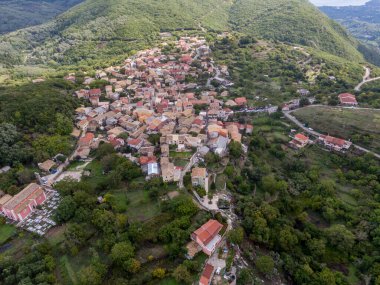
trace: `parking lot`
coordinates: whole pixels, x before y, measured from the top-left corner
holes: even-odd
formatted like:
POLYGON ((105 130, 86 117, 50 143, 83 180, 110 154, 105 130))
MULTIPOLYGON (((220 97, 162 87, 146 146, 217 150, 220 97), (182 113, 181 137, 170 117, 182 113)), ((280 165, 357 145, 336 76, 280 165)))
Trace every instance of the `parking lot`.
POLYGON ((35 211, 28 216, 28 218, 21 222, 17 225, 18 227, 28 231, 42 236, 45 235, 48 230, 52 227, 56 225, 56 224, 51 218, 54 212, 57 208, 60 200, 60 196, 58 192, 53 190, 46 191, 47 199, 44 204, 41 205, 41 209, 35 209, 35 211))

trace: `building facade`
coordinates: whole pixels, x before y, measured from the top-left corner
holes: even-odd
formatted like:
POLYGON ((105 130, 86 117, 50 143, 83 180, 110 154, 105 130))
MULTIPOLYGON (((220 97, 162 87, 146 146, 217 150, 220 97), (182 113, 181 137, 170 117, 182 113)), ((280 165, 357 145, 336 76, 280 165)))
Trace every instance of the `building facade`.
POLYGON ((9 200, 4 203, 1 207, 0 210, 4 215, 13 220, 18 221, 22 221, 26 219, 35 209, 39 205, 43 204, 46 200, 47 197, 43 187, 35 183, 31 183, 19 193, 12 197, 10 196, 9 200))

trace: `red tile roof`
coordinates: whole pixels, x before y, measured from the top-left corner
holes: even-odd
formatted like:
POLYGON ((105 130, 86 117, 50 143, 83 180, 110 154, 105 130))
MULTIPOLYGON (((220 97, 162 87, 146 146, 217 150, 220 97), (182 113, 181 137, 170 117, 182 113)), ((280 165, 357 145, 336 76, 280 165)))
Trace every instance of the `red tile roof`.
POLYGON ((247 104, 247 99, 244 97, 238 97, 240 98, 236 98, 234 101, 237 103, 235 104, 242 105, 247 104))
POLYGON ((343 139, 337 138, 330 136, 326 136, 325 138, 326 142, 339 146, 343 146, 344 145, 346 141, 343 139))
POLYGON ((80 144, 87 144, 91 143, 91 142, 94 138, 95 137, 93 133, 86 133, 86 135, 80 138, 79 141, 80 144))
POLYGON ((212 219, 203 225, 193 233, 203 244, 207 245, 220 231, 223 227, 224 226, 217 221, 212 219))
POLYGON ((147 165, 145 164, 153 163, 157 162, 157 161, 156 157, 152 156, 141 156, 139 159, 139 163, 142 165, 147 165))
POLYGON ((300 140, 298 141, 306 142, 308 141, 308 137, 307 137, 304 135, 300 133, 295 135, 295 139, 300 140))
POLYGON ((330 144, 333 144, 341 147, 347 142, 343 139, 337 138, 327 135, 321 135, 319 138, 330 144))
POLYGON ((348 93, 343 93, 338 96, 341 104, 349 104, 356 105, 357 103, 357 101, 355 95, 348 93))
POLYGON ((140 144, 141 142, 141 140, 139 139, 132 139, 128 141, 128 145, 136 146, 140 144))
POLYGON ((210 282, 214 271, 214 267, 210 264, 207 263, 205 267, 201 276, 199 284, 200 283, 202 285, 209 285, 210 282))
POLYGON ((101 95, 101 90, 99 89, 93 89, 89 90, 90 97, 91 96, 96 96, 101 95))

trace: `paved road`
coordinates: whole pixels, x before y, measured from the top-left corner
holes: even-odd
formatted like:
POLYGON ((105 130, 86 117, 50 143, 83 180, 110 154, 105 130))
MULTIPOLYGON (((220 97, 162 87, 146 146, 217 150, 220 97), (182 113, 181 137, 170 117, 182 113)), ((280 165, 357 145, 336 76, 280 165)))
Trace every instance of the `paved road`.
POLYGON ((364 67, 365 71, 365 74, 363 76, 363 80, 355 87, 355 91, 360 91, 362 86, 367 83, 370 82, 378 80, 380 80, 380 77, 371 78, 370 76, 371 72, 370 68, 366 67, 364 67))
MULTIPOLYGON (((311 134, 311 135, 319 137, 322 134, 308 128, 304 126, 304 124, 300 122, 297 118, 295 118, 292 114, 293 111, 283 111, 283 113, 287 119, 288 119, 294 123, 296 125, 302 129, 307 133, 311 134)), ((379 159, 380 159, 380 154, 374 153, 374 152, 362 147, 355 144, 352 144, 353 146, 362 151, 368 153, 370 153, 379 159)))
POLYGON ((224 79, 220 77, 221 72, 219 68, 220 67, 215 67, 213 63, 211 63, 212 67, 216 70, 216 73, 214 77, 210 77, 207 82, 206 87, 211 87, 211 81, 215 79, 218 80, 223 81, 224 79))

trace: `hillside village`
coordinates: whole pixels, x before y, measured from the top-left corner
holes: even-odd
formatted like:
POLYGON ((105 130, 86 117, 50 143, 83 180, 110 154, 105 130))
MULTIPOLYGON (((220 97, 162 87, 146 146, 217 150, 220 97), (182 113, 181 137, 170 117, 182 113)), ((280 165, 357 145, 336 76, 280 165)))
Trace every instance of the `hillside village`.
MULTIPOLYGON (((166 45, 161 49, 155 48, 140 52, 125 61, 123 65, 96 71, 96 78, 110 82, 104 89, 82 89, 75 93, 78 98, 83 99, 91 104, 91 106, 77 108, 76 125, 83 135, 79 138, 78 147, 74 156, 83 159, 88 157, 92 149, 96 149, 100 142, 108 142, 132 161, 138 163, 149 178, 160 175, 164 182, 179 182, 183 175, 183 165, 174 165, 172 154, 178 152, 194 154, 204 156, 210 151, 223 158, 227 153, 228 144, 232 141, 241 143, 243 133, 252 134, 253 126, 249 124, 243 125, 228 121, 235 110, 247 108, 247 101, 245 97, 226 100, 229 91, 224 91, 220 94, 211 86, 201 85, 202 79, 207 80, 213 73, 222 74, 214 79, 223 84, 228 84, 228 70, 224 67, 215 66, 210 56, 210 50, 203 38, 184 37, 174 43, 175 54, 167 52, 166 45)), ((199 176, 205 180, 207 171, 192 171, 194 180, 199 176)), ((86 78, 84 83, 90 83, 95 78, 86 78)), ((66 80, 74 80, 73 76, 67 76, 66 80)), ((199 182, 203 187, 208 188, 204 182, 199 182)))
MULTIPOLYGON (((36 174, 39 184, 32 183, 14 197, 7 195, 0 196, 0 209, 8 220, 24 229, 42 236, 57 224, 51 218, 59 204, 60 196, 54 189, 54 184, 67 177, 79 181, 82 173, 66 171, 71 162, 91 163, 95 151, 104 143, 112 145, 118 156, 126 158, 141 169, 146 181, 157 178, 181 189, 185 188, 185 176, 190 177, 194 198, 199 208, 214 214, 219 212, 226 220, 225 224, 211 218, 191 234, 186 245, 186 257, 191 260, 201 251, 207 256, 199 282, 200 285, 236 283, 237 266, 244 269, 248 264, 240 255, 240 247, 226 242, 226 234, 239 224, 237 216, 230 207, 231 198, 226 194, 211 192, 210 188, 215 187, 216 174, 206 167, 205 160, 210 154, 228 162, 231 146, 236 145, 246 154, 248 150, 245 138, 254 132, 253 124, 237 122, 235 114, 261 112, 274 113, 279 109, 270 105, 260 109, 251 107, 246 97, 232 97, 228 87, 233 86, 227 66, 219 66, 212 60, 210 48, 203 37, 182 37, 175 41, 164 43, 157 47, 138 52, 118 66, 114 66, 94 71, 95 77, 84 77, 83 88, 73 93, 83 105, 75 110, 75 128, 72 133, 77 143, 74 152, 68 157, 58 154, 53 158, 37 164, 43 176, 36 174), (229 252, 233 252, 234 266, 223 274, 229 252), (102 82, 98 88, 89 87, 93 82, 102 82)), ((314 103, 308 90, 301 89, 296 92, 302 97, 281 105, 282 114, 297 126, 298 130, 291 129, 289 147, 299 150, 311 144, 319 144, 326 150, 345 154, 353 145, 351 141, 319 133, 299 122, 291 113, 299 107, 303 97, 314 103)), ((356 96, 348 93, 338 95, 340 105, 347 107, 357 106, 356 96)), ((77 79, 75 73, 67 75, 64 79, 76 83, 77 79)), ((171 199, 179 195, 178 189, 168 193, 166 199, 171 199)), ((100 204, 105 200, 101 195, 97 200, 100 204)), ((43 79, 33 82, 41 83, 43 79)))

